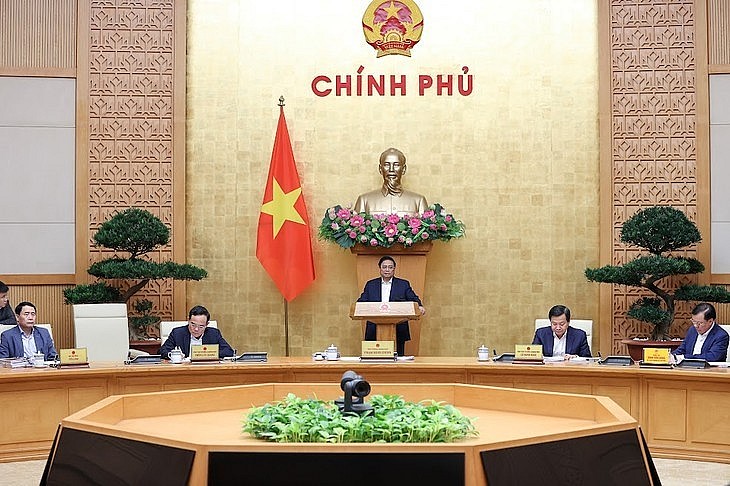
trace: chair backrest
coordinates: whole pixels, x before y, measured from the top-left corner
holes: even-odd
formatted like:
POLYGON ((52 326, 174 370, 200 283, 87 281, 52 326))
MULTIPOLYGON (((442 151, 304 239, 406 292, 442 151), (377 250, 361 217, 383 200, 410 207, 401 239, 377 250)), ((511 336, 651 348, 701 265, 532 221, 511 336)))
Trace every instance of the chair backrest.
POLYGON ((2 324, 4 325, 0 325, 0 334, 5 331, 13 328, 17 326, 15 325, 8 325, 2 324))
MULTIPOLYGON (((580 329, 586 332, 588 344, 592 353, 596 352, 594 349, 592 341, 592 328, 593 320, 571 319, 569 325, 575 328, 580 329)), ((543 318, 535 319, 535 330, 544 327, 549 327, 550 323, 549 319, 543 318)))
MULTIPOLYGON (((177 327, 184 326, 188 326, 188 321, 160 321, 160 331, 161 343, 165 344, 164 343, 167 339, 172 330, 177 327)), ((209 327, 217 328, 217 321, 211 320, 208 324, 209 327)))
POLYGON ((123 361, 128 358, 129 350, 129 330, 126 304, 77 304, 73 306, 76 347, 86 347, 89 361, 123 361))
MULTIPOLYGON (((50 324, 35 324, 36 327, 40 327, 44 328, 48 330, 51 337, 53 340, 53 335, 52 328, 50 324)), ((5 331, 13 328, 17 326, 15 325, 0 325, 0 334, 5 331)))
MULTIPOLYGON (((730 325, 726 325, 720 325, 720 327, 730 334, 730 325)), ((730 349, 728 349, 728 351, 726 355, 726 362, 730 362, 730 349)))

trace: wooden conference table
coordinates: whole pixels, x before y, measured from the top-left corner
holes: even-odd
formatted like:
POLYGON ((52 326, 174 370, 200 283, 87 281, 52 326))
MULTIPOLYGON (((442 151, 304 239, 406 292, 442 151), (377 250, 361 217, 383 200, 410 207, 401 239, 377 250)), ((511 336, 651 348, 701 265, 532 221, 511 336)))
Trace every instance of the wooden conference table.
MULTIPOLYGON (((544 365, 520 365, 489 362, 481 363, 474 358, 420 357, 411 362, 385 363, 364 363, 349 361, 318 362, 308 357, 275 358, 265 363, 180 364, 126 365, 114 363, 93 363, 90 368, 72 369, 0 369, 0 462, 44 458, 49 451, 54 434, 61 419, 110 395, 272 382, 317 383, 325 382, 338 383, 344 371, 354 369, 370 382, 373 394, 377 394, 378 383, 460 383, 608 396, 639 421, 654 456, 730 463, 730 368, 715 368, 703 370, 643 369, 636 365, 628 367, 609 367, 596 364, 551 363, 544 365)), ((242 410, 248 408, 248 404, 241 404, 242 410)))

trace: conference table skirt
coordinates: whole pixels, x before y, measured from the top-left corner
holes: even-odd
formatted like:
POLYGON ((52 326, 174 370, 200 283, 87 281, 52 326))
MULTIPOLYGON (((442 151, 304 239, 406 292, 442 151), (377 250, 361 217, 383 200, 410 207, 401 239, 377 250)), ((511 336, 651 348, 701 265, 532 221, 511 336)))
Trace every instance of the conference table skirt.
POLYGON ((609 367, 596 364, 551 363, 544 365, 526 365, 479 362, 474 358, 442 357, 419 357, 413 362, 365 363, 354 361, 313 361, 310 357, 274 358, 265 363, 185 364, 124 365, 120 363, 93 363, 89 368, 59 369, 46 368, 0 369, 0 462, 43 458, 48 452, 59 422, 65 417, 106 397, 113 395, 259 383, 339 383, 343 372, 352 369, 367 378, 376 394, 378 383, 459 383, 606 396, 612 399, 639 421, 654 456, 730 463, 730 422, 727 411, 730 403, 730 369, 716 368, 702 370, 644 369, 637 366, 609 367))

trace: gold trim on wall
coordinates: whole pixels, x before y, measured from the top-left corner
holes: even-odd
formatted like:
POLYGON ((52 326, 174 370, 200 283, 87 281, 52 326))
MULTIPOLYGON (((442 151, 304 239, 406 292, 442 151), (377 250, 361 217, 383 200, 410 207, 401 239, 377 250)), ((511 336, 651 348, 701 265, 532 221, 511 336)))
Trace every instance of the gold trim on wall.
POLYGON ((75 280, 75 274, 12 274, 10 275, 3 275, 2 279, 6 284, 13 285, 45 285, 68 284, 74 284, 75 280))

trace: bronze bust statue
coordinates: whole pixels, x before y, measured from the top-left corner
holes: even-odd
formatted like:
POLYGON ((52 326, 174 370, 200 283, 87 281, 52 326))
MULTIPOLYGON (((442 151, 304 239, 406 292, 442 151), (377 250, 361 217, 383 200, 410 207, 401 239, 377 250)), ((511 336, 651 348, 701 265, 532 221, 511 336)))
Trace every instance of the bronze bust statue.
POLYGON ((353 208, 355 212, 363 212, 371 214, 397 214, 401 216, 412 214, 420 214, 428 210, 428 204, 424 196, 411 191, 403 190, 401 180, 406 171, 406 157, 402 152, 394 148, 389 148, 382 153, 379 160, 379 171, 383 178, 383 184, 381 188, 363 194, 358 197, 353 208))

